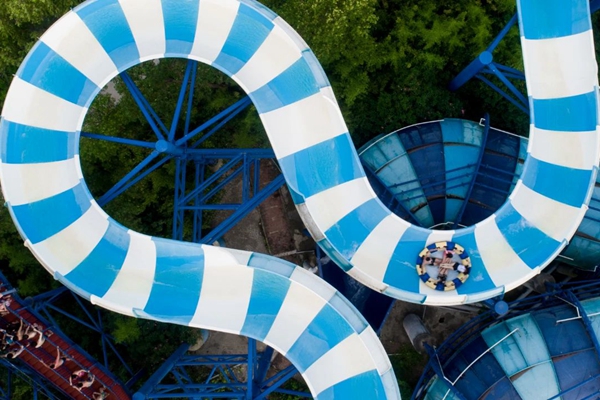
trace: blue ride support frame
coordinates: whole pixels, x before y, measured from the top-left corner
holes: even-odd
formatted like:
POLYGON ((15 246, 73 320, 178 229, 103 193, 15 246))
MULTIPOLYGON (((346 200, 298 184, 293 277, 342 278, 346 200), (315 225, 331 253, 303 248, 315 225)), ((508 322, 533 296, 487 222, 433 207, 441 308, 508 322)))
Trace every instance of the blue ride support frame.
POLYGON ((450 82, 449 86, 449 90, 453 91, 457 90, 473 78, 479 79, 485 83, 526 114, 529 114, 529 104, 526 96, 521 93, 508 78, 524 81, 525 77, 523 73, 513 68, 502 65, 494 62, 493 53, 496 48, 512 27, 516 25, 517 21, 517 14, 515 14, 507 24, 491 43, 486 50, 481 53, 450 82), (510 93, 503 90, 488 79, 484 74, 491 74, 497 77, 508 89, 510 93))
POLYGON ((199 395, 206 399, 219 398, 253 400, 264 400, 270 394, 275 392, 307 398, 311 398, 310 393, 280 388, 282 385, 298 373, 295 367, 291 366, 287 367, 266 379, 267 372, 273 352, 272 348, 268 347, 262 352, 257 351, 255 340, 248 339, 248 354, 208 355, 186 354, 189 348, 188 344, 182 344, 145 383, 133 396, 133 400, 154 399, 180 397, 199 395), (200 383, 195 383, 186 369, 193 367, 205 367, 209 371, 206 378, 200 383), (234 369, 244 366, 246 372, 247 380, 240 380, 234 369), (176 383, 162 383, 167 377, 173 378, 176 383))
POLYGON ((132 79, 125 71, 120 76, 158 140, 155 142, 108 136, 90 132, 81 132, 82 137, 150 149, 154 150, 98 199, 99 206, 104 206, 129 189, 161 166, 172 160, 176 163, 173 218, 172 237, 178 240, 184 240, 185 212, 193 212, 191 241, 198 243, 211 243, 221 239, 223 235, 255 208, 285 183, 281 174, 260 188, 260 160, 271 160, 276 157, 271 149, 204 149, 199 147, 232 119, 248 108, 252 104, 250 98, 245 96, 195 128, 190 130, 190 119, 197 76, 197 61, 188 60, 169 130, 132 79), (215 204, 215 197, 235 179, 241 177, 242 182, 241 202, 233 204, 215 204), (204 212, 213 210, 232 210, 232 215, 205 235, 203 231, 204 212), (218 160, 228 160, 224 166, 208 174, 206 169, 215 166, 218 160), (189 189, 187 179, 189 165, 194 172, 193 187, 189 189), (186 112, 182 128, 180 122, 184 108, 186 112), (183 130, 177 138, 178 127, 183 130))

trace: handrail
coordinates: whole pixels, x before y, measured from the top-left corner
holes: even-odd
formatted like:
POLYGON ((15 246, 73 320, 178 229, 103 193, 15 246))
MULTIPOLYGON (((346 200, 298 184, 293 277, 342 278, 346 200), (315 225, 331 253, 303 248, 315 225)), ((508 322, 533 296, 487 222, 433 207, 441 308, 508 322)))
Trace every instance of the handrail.
MULTIPOLYGON (((454 386, 463 375, 478 361, 486 354, 502 342, 519 330, 519 328, 516 328, 499 340, 494 344, 487 349, 467 366, 458 376, 453 382, 450 383, 454 386)), ((445 400, 451 389, 448 389, 442 400, 445 400)), ((443 377, 449 381, 445 376, 443 377)))

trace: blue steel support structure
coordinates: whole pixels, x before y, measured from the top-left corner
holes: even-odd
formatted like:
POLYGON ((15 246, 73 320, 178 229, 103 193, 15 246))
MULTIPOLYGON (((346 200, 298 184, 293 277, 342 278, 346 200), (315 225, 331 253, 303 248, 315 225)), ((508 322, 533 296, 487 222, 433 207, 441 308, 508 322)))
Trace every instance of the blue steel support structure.
MULTIPOLYGON (((224 234, 285 183, 281 173, 269 182, 262 182, 260 178, 261 163, 273 162, 275 155, 271 149, 213 149, 201 148, 202 144, 232 119, 251 105, 251 101, 247 95, 192 130, 190 117, 193 105, 195 84, 197 77, 197 62, 190 60, 187 64, 170 126, 164 123, 128 74, 124 72, 119 75, 150 126, 154 136, 152 142, 108 136, 90 132, 82 132, 81 136, 90 139, 103 140, 150 150, 150 154, 110 189, 97 200, 102 207, 172 159, 175 164, 175 184, 172 235, 176 240, 189 240, 199 243, 212 243, 222 238, 224 234), (236 179, 242 179, 240 201, 233 203, 217 204, 218 194, 236 179), (231 213, 223 222, 210 230, 203 230, 204 212, 213 210, 227 210, 231 213), (191 237, 184 237, 185 227, 191 220, 191 237)), ((281 385, 298 373, 293 365, 267 379, 273 349, 267 347, 264 352, 257 352, 255 340, 249 339, 247 355, 228 355, 204 356, 186 355, 187 346, 182 346, 167 360, 135 395, 136 399, 173 397, 173 393, 202 395, 202 398, 222 398, 263 399, 273 391, 310 397, 305 393, 281 389, 281 385), (213 366, 205 382, 198 384, 191 379, 185 368, 192 366, 213 366), (234 375, 233 366, 244 364, 248 372, 246 381, 234 375), (168 375, 175 384, 159 384, 168 375)), ((107 348, 115 350, 107 335, 99 330, 99 322, 88 315, 93 322, 83 321, 79 322, 101 334, 105 361, 107 360, 107 348)), ((48 311, 52 310, 74 319, 79 320, 45 300, 41 309, 52 320, 48 311)), ((54 299, 54 294, 50 293, 36 300, 54 299)))
POLYGON ((24 381, 31 387, 32 393, 32 399, 37 400, 38 398, 42 398, 52 400, 60 400, 62 397, 57 394, 51 387, 46 380, 42 379, 35 371, 30 370, 27 366, 20 363, 18 365, 16 360, 14 364, 5 359, 0 359, 0 367, 6 374, 0 380, 2 383, 0 386, 0 400, 11 400, 14 398, 13 387, 13 381, 16 379, 24 381))
MULTIPOLYGON (((494 62, 493 53, 496 48, 512 27, 516 24, 518 19, 517 14, 515 14, 486 50, 481 53, 449 83, 449 90, 456 91, 473 78, 477 78, 489 86, 522 111, 529 115, 529 104, 527 96, 517 89, 510 79, 524 81, 525 79, 523 72, 507 66, 494 62), (504 90, 490 80, 486 75, 492 75, 499 79, 506 87, 508 91, 504 90)), ((590 0, 590 9, 593 14, 600 9, 600 0, 590 0)))
POLYGON ((134 168, 98 199, 99 206, 103 206, 110 202, 157 169, 173 159, 176 166, 172 237, 179 240, 190 240, 200 243, 211 243, 219 239, 252 210, 284 184, 284 176, 280 175, 260 188, 260 163, 276 157, 271 149, 204 149, 199 147, 228 122, 251 104, 249 97, 244 97, 192 130, 190 117, 194 98, 194 91, 197 75, 197 61, 189 60, 187 64, 170 126, 164 123, 128 74, 124 72, 119 75, 150 126, 156 140, 146 141, 108 136, 90 132, 82 132, 81 136, 86 138, 107 141, 151 150, 149 154, 134 168), (217 195, 236 178, 242 178, 241 202, 226 204, 216 204, 217 195), (205 212, 211 210, 230 210, 231 214, 225 221, 205 234, 202 228, 205 212), (192 232, 191 237, 184 237, 184 226, 188 221, 185 216, 191 214, 192 232), (216 168, 218 160, 225 160, 224 166, 216 168))
POLYGON ((266 378, 270 360, 273 354, 273 349, 268 347, 263 352, 257 352, 255 340, 249 340, 247 354, 229 355, 200 355, 186 354, 189 347, 186 343, 178 348, 133 396, 133 400, 171 398, 196 398, 200 395, 204 399, 221 398, 247 400, 262 400, 272 393, 279 393, 308 398, 312 398, 310 393, 284 389, 281 386, 296 374, 297 370, 291 365, 271 376, 266 378), (194 376, 203 375, 201 382, 195 382, 190 377, 192 368, 196 368, 194 376))
POLYGON ((490 45, 490 46, 477 57, 450 82, 449 87, 450 91, 456 91, 474 77, 485 83, 501 95, 508 100, 520 110, 527 114, 529 113, 529 104, 527 96, 522 93, 511 81, 511 79, 524 81, 525 77, 522 72, 510 67, 494 62, 493 53, 496 48, 512 27, 516 25, 517 21, 517 14, 515 14, 490 45), (487 77, 491 75, 495 76, 509 91, 504 90, 494 83, 487 77))
POLYGON ((125 385, 129 387, 136 382, 136 377, 134 373, 118 350, 114 343, 114 338, 104 330, 102 312, 100 308, 87 305, 78 295, 63 286, 45 293, 26 299, 32 309, 48 320, 58 332, 62 332, 60 326, 55 317, 61 315, 98 334, 100 337, 102 352, 102 364, 108 369, 110 369, 109 361, 109 355, 112 354, 128 373, 129 382, 125 385), (70 307, 69 311, 62 307, 60 303, 68 304, 70 307), (85 318, 81 318, 75 315, 76 313, 85 315, 85 318))

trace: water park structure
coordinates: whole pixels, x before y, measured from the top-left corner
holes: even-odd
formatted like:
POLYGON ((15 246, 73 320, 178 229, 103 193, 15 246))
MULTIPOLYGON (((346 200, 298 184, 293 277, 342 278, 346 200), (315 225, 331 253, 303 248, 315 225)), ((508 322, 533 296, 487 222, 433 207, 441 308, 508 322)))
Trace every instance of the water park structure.
MULTIPOLYGON (((394 372, 374 329, 345 297, 323 280, 300 267, 270 256, 211 245, 221 232, 197 237, 199 244, 147 236, 118 224, 100 206, 127 186, 125 182, 96 202, 87 189, 79 161, 79 139, 83 120, 94 97, 113 78, 129 68, 144 61, 173 56, 190 60, 185 80, 194 79, 194 62, 205 62, 231 77, 245 90, 260 115, 282 173, 267 188, 246 197, 255 204, 285 182, 310 235, 327 257, 363 285, 389 297, 415 303, 440 306, 473 303, 495 298, 535 277, 561 253, 586 217, 595 187, 599 156, 597 74, 588 1, 571 2, 523 0, 517 2, 531 117, 529 141, 513 139, 518 149, 502 203, 482 221, 469 202, 486 183, 470 179, 451 189, 446 175, 445 190, 453 195, 416 209, 412 196, 390 192, 393 183, 385 181, 385 166, 399 159, 395 168, 416 192, 430 190, 416 164, 400 154, 384 154, 400 147, 382 146, 382 139, 362 148, 365 169, 353 144, 326 75, 306 43, 284 20, 252 0, 151 0, 93 0, 82 3, 54 24, 31 50, 13 80, 2 111, 0 179, 7 206, 23 240, 41 264, 66 287, 92 303, 124 315, 243 335, 263 342, 288 358, 302 375, 315 398, 400 399, 394 372), (432 275, 415 272, 426 256, 444 249, 452 253, 451 260, 469 267, 469 277, 445 291, 426 285, 432 275), (441 214, 456 225, 465 217, 470 224, 434 230, 431 223, 441 214), (375 193, 389 194, 387 206, 375 193)), ((441 150, 446 154, 439 167, 457 176, 470 168, 474 177, 493 141, 491 127, 485 126, 477 146, 449 121, 437 130, 441 150), (457 156, 447 143, 454 133, 471 155, 462 165, 452 165, 457 156)), ((175 139, 176 124, 169 129, 159 125, 139 92, 136 100, 146 112, 156 138, 152 153, 127 180, 159 157, 180 159, 178 166, 195 157, 228 157, 188 147, 188 141, 203 129, 187 130, 182 138, 175 139)), ((399 139, 403 152, 418 148, 421 129, 415 136, 386 136, 385 140, 399 139)), ((255 165, 270 152, 245 152, 244 165, 255 165)), ((181 212, 201 191, 190 196, 179 186, 181 212)), ((215 120, 229 117, 250 100, 242 100, 215 120)), ((233 166, 241 155, 227 152, 233 166)), ((175 114, 182 112, 184 89, 175 114)), ((253 204, 237 208, 240 217, 253 204)), ((181 232, 175 223, 174 238, 181 232)))

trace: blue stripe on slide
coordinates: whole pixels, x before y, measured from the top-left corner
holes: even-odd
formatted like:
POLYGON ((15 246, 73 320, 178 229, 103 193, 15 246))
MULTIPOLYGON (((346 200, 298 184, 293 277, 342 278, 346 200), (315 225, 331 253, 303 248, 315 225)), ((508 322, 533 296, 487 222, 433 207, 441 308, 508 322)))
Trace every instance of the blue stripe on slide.
POLYGON ((278 275, 281 275, 288 278, 292 275, 293 272, 296 267, 295 265, 284 260, 263 254, 257 253, 252 253, 248 262, 248 266, 254 268, 261 269, 272 272, 278 275))
POLYGON ((387 399, 384 387, 382 383, 382 379, 379 375, 377 370, 371 370, 352 377, 336 384, 318 394, 315 400, 359 399, 368 399, 372 400, 379 399, 387 399))
POLYGON ((279 163, 284 173, 288 185, 295 191, 301 194, 304 198, 308 198, 316 194, 333 187, 365 176, 349 135, 345 133, 280 159, 279 163))
POLYGON ((75 132, 56 131, 19 124, 2 119, 0 121, 0 158, 4 163, 15 164, 41 163, 67 160, 73 157, 75 153, 76 141, 75 132))
POLYGON ((466 282, 457 288, 457 293, 461 295, 482 292, 496 288, 496 286, 489 275, 479 253, 474 233, 476 228, 474 225, 468 228, 459 230, 453 237, 452 241, 461 245, 469 255, 471 262, 471 270, 469 278, 466 282))
POLYGON ((553 253, 560 247, 561 243, 551 238, 535 227, 520 214, 514 208, 509 202, 497 212, 495 222, 505 239, 522 260, 531 268, 535 268, 539 266, 548 259, 548 255, 553 253))
POLYGON ((416 263, 417 257, 421 250, 426 246, 430 231, 420 228, 411 225, 403 234, 398 243, 386 271, 383 282, 393 287, 414 293, 419 293, 419 277, 416 271, 416 263))
POLYGON ((17 76, 23 80, 43 90, 70 102, 78 105, 84 107, 96 92, 100 90, 97 86, 78 70, 62 57, 43 42, 38 41, 34 47, 29 53, 17 72, 17 76))
POLYGON ((364 318, 351 302, 338 292, 336 291, 334 295, 329 302, 348 322, 357 333, 361 333, 367 328, 368 324, 364 318))
POLYGON ((527 39, 544 39, 562 37, 577 34, 591 29, 591 24, 589 18, 589 0, 521 0, 516 3, 519 5, 520 26, 523 34, 527 39), (545 18, 540 18, 539 13, 543 8, 545 18))
POLYGON ((286 358, 293 360, 298 371, 302 373, 324 354, 354 333, 349 325, 339 313, 329 304, 325 304, 321 310, 305 330, 296 341, 286 355, 286 358))
POLYGON ((533 106, 532 119, 535 126, 542 129, 560 131, 595 131, 597 122, 596 91, 588 93, 569 97, 554 99, 532 99, 533 106))
POLYGON ((198 22, 199 4, 199 0, 162 0, 162 7, 165 27, 166 47, 165 56, 187 56, 191 51, 195 37, 198 22))
POLYGON ((130 242, 130 237, 126 229, 111 220, 108 228, 104 236, 98 244, 84 260, 81 264, 65 276, 72 284, 89 293, 100 297, 104 296, 113 283, 122 267, 128 251, 130 242))
POLYGON ((229 75, 233 75, 237 73, 254 54, 267 37, 272 29, 274 25, 270 20, 255 10, 244 4, 240 4, 239 10, 229 35, 220 54, 212 65, 229 75))
POLYGON ((313 52, 309 49, 303 51, 302 56, 303 58, 309 66, 312 71, 313 75, 316 80, 319 87, 322 88, 329 87, 330 83, 321 65, 313 52))
POLYGON ((267 84, 253 92, 250 96, 257 109, 260 114, 268 112, 294 103, 315 94, 319 92, 320 88, 317 83, 310 67, 304 58, 300 58, 296 62, 267 84))
POLYGON ((584 170, 569 168, 548 163, 541 161, 529 156, 525 164, 525 172, 522 176, 522 180, 525 186, 547 197, 568 205, 579 208, 584 202, 588 193, 589 186, 592 182, 593 174, 593 170, 584 170))
POLYGON ((91 199, 83 184, 81 182, 73 188, 49 198, 27 204, 12 207, 15 216, 26 238, 30 240, 33 245, 44 240, 63 230, 77 220, 88 210, 91 205, 91 199))
POLYGON ((289 279, 258 269, 254 273, 251 297, 245 322, 241 332, 242 335, 252 337, 262 342, 267 335, 285 299, 291 283, 289 279))
POLYGON ((153 237, 156 247, 156 266, 154 282, 147 305, 144 309, 144 313, 161 318, 166 317, 181 324, 188 324, 195 313, 198 303, 203 279, 204 267, 204 253, 202 247, 196 244, 172 241, 153 237))
POLYGON ((381 204, 378 198, 367 201, 349 213, 325 232, 325 235, 330 242, 344 258, 351 259, 367 237, 383 219, 389 215, 390 211, 381 204))
POLYGON ((96 1, 87 2, 80 8, 74 10, 84 22, 111 58, 120 72, 131 66, 139 63, 139 52, 134 38, 127 20, 118 0, 94 0, 96 1))

